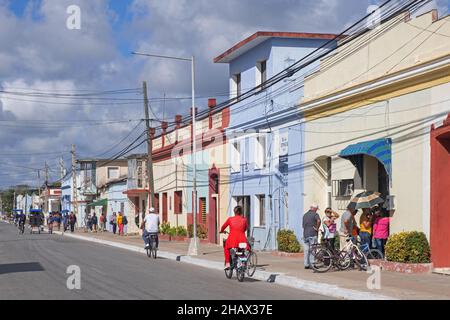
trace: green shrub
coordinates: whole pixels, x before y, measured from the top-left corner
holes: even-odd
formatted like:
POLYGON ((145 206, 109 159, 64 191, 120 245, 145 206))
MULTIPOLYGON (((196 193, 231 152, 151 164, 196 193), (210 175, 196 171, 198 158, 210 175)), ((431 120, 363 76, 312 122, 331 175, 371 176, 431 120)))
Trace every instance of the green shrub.
POLYGON ((170 228, 170 223, 168 222, 163 222, 160 226, 160 230, 161 234, 165 235, 169 233, 168 232, 170 228))
POLYGON ((301 246, 297 238, 292 230, 279 230, 277 234, 278 250, 284 252, 292 253, 296 253, 301 252, 301 246))
POLYGON ((172 236, 176 236, 176 231, 177 231, 176 227, 170 227, 167 232, 168 235, 172 236))
MULTIPOLYGON (((201 239, 207 239, 208 236, 207 229, 201 225, 197 224, 197 237, 201 239)), ((188 231, 189 237, 193 238, 193 224, 189 224, 191 225, 188 225, 188 231)))
POLYGON ((388 261, 404 263, 429 263, 431 254, 428 240, 423 232, 411 231, 413 232, 403 232, 391 235, 388 240, 385 247, 385 254, 388 261))
POLYGON ((176 228, 176 235, 179 236, 183 236, 183 237, 187 236, 187 229, 183 226, 179 226, 177 227, 176 228))

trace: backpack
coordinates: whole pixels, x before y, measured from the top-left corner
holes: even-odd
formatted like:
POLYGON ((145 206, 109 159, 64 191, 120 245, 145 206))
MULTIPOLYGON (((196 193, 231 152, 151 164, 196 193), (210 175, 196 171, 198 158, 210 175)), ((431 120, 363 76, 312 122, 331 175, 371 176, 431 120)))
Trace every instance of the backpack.
POLYGON ((125 216, 123 216, 122 220, 122 224, 125 225, 127 225, 128 221, 127 222, 127 217, 125 216))

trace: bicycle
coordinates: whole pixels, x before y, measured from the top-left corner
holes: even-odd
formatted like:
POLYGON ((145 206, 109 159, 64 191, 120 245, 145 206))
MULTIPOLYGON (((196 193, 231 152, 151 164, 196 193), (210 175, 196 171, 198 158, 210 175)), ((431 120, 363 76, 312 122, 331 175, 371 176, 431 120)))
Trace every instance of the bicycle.
POLYGON ((329 271, 333 267, 338 270, 346 270, 350 267, 351 263, 351 258, 349 253, 345 251, 339 251, 332 248, 326 243, 317 243, 312 245, 310 249, 310 253, 314 258, 314 262, 310 264, 315 272, 322 273, 329 271))
MULTIPOLYGON (((248 251, 246 242, 240 243, 238 247, 229 249, 230 253, 230 268, 225 269, 225 274, 228 279, 231 279, 233 274, 233 270, 236 270, 237 279, 239 282, 243 282, 246 273, 250 277, 252 277, 256 271, 257 261, 257 254, 251 249, 254 243, 254 239, 249 240, 250 248, 248 251)), ((225 247, 226 240, 223 240, 223 246, 225 247)), ((228 234, 228 232, 224 231, 223 234, 228 234)))
POLYGON ((24 222, 20 222, 19 225, 18 230, 19 228, 19 234, 24 234, 25 228, 25 224, 24 222))
POLYGON ((146 237, 147 237, 149 245, 150 246, 146 247, 146 251, 147 255, 149 258, 153 256, 154 260, 155 259, 157 258, 157 254, 156 241, 158 235, 154 233, 148 233, 146 237))
POLYGON ((360 270, 366 271, 370 265, 368 260, 367 257, 356 244, 354 244, 351 237, 346 238, 347 243, 341 251, 345 251, 349 253, 352 260, 353 261, 357 264, 360 270))
POLYGON ((368 259, 378 260, 382 260, 384 259, 384 255, 383 254, 380 250, 376 249, 370 248, 369 244, 365 243, 366 244, 360 244, 359 248, 367 258, 368 259))

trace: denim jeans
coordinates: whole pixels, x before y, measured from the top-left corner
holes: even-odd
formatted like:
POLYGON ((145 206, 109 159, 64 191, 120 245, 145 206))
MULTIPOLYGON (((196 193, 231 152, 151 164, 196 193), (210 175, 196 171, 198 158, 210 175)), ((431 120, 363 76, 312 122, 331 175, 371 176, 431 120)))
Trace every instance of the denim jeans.
POLYGON ((310 264, 314 262, 314 258, 310 253, 310 246, 317 243, 318 239, 317 235, 312 237, 309 237, 304 239, 304 246, 305 244, 304 253, 304 266, 306 267, 310 267, 310 264))
POLYGON ((360 232, 359 236, 360 236, 361 241, 361 245, 363 245, 367 244, 370 249, 371 247, 371 234, 367 232, 360 232))
POLYGON ((381 251, 384 256, 385 254, 385 250, 384 248, 387 241, 387 239, 375 239, 376 245, 376 249, 380 250, 381 251))

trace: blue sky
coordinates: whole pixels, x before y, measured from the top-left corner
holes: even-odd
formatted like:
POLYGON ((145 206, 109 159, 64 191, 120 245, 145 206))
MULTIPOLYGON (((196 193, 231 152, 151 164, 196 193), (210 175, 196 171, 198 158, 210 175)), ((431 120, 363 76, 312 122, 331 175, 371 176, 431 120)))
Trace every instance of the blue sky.
MULTIPOLYGON (((0 43, 9 45, 0 45, 0 88, 27 90, 42 90, 47 92, 139 88, 144 80, 148 82, 150 98, 173 97, 190 97, 190 64, 130 55, 131 50, 181 56, 196 55, 196 93, 204 98, 197 100, 197 106, 205 110, 207 97, 225 99, 228 93, 228 65, 213 63, 213 58, 256 31, 286 31, 338 33, 365 15, 368 5, 383 1, 371 0, 258 0, 255 7, 255 0, 0 0, 0 43), (67 17, 66 8, 72 4, 80 5, 82 17, 82 30, 68 30, 65 26, 67 17)), ((0 96, 0 120, 12 121, 0 126, 0 171, 11 176, 0 175, 0 187, 25 182, 34 183, 23 169, 7 167, 12 164, 30 167, 42 167, 46 160, 52 169, 51 176, 57 177, 58 158, 41 154, 50 151, 61 152, 67 162, 70 157, 68 146, 74 143, 82 156, 94 156, 116 143, 129 133, 133 126, 128 123, 86 128, 52 128, 47 124, 41 127, 30 127, 20 121, 37 120, 50 120, 54 122, 83 121, 95 118, 103 120, 120 119, 129 120, 142 118, 142 101, 125 106, 117 104, 97 106, 88 101, 80 105, 76 103, 72 106, 35 101, 18 101, 0 96), (24 154, 20 157, 10 156, 16 153, 24 154)), ((189 100, 174 99, 166 102, 161 100, 151 102, 152 111, 160 118, 172 121, 175 114, 189 114, 189 100)), ((440 9, 448 8, 449 0, 436 0, 440 9)), ((128 97, 137 100, 142 96, 135 94, 128 97)), ((133 134, 122 146, 133 139, 133 134)), ((105 156, 113 155, 117 148, 105 156)))

